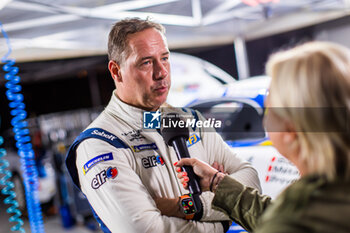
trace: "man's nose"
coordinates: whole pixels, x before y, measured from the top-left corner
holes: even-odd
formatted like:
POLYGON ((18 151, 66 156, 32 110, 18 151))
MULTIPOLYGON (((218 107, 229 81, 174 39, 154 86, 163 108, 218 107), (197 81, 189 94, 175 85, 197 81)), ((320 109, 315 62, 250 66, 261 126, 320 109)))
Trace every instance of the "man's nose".
POLYGON ((169 67, 168 63, 163 63, 165 62, 158 61, 154 67, 154 79, 162 79, 166 77, 167 77, 167 76, 169 72, 169 67))

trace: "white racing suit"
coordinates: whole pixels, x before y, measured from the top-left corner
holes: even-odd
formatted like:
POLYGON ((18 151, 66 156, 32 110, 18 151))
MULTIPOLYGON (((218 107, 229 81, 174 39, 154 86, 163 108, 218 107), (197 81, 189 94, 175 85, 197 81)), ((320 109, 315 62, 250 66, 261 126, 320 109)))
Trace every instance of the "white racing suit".
MULTIPOLYGON (((81 190, 89 201, 104 232, 124 232, 131 226, 135 232, 155 233, 160 232, 168 233, 195 232, 223 232, 223 226, 220 222, 230 220, 227 216, 222 213, 211 208, 211 204, 214 194, 210 192, 203 192, 200 197, 203 207, 203 214, 200 221, 196 221, 164 216, 157 208, 153 198, 157 197, 176 198, 188 193, 183 187, 176 175, 174 164, 178 160, 174 149, 166 145, 159 131, 143 129, 143 110, 133 107, 122 102, 113 94, 109 104, 96 120, 78 137, 69 150, 66 163, 74 182, 81 190)), ((190 128, 190 137, 187 143, 190 155, 211 164, 215 162, 224 165, 225 171, 237 180, 246 185, 261 190, 256 170, 247 162, 241 161, 216 132, 204 132, 199 128, 194 129, 190 128)), ((190 111, 194 118, 205 120, 199 113, 188 109, 183 111, 190 111)))

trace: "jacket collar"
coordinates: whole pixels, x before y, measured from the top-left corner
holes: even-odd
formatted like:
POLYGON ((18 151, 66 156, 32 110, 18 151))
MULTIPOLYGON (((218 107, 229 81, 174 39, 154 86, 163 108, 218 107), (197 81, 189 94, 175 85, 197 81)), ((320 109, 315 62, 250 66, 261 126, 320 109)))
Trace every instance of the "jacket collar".
POLYGON ((117 118, 121 119, 132 126, 133 127, 138 128, 142 128, 143 126, 143 113, 145 110, 135 107, 121 101, 117 95, 115 94, 115 90, 114 90, 110 101, 105 110, 110 114, 117 118))

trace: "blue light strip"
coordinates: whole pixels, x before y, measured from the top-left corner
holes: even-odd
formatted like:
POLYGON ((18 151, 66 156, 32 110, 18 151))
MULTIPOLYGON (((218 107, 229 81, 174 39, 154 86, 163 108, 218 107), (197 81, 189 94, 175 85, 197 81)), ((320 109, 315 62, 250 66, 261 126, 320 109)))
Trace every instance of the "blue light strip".
MULTIPOLYGON (((5 175, 0 179, 0 185, 2 185, 5 187, 1 190, 2 194, 3 194, 7 196, 4 200, 5 205, 6 204, 11 206, 7 208, 7 213, 12 214, 12 215, 9 219, 10 222, 17 222, 17 224, 11 227, 11 231, 18 231, 22 233, 26 231, 22 228, 23 224, 23 220, 19 217, 22 215, 21 211, 16 207, 18 207, 18 203, 15 198, 16 196, 15 192, 13 191, 14 185, 12 181, 9 180, 12 176, 12 175, 11 171, 7 169, 9 167, 9 163, 5 158, 6 154, 6 150, 4 148, 0 148, 0 174, 1 174, 5 175)), ((0 145, 3 143, 3 139, 0 135, 0 145)))
POLYGON ((23 172, 28 215, 29 216, 31 231, 34 233, 39 233, 44 232, 44 228, 40 203, 38 197, 38 188, 39 186, 37 170, 35 165, 34 152, 32 148, 31 140, 29 133, 28 124, 26 120, 27 115, 23 101, 23 95, 21 94, 20 77, 17 75, 19 70, 18 67, 14 67, 15 59, 8 59, 8 57, 12 51, 10 41, 8 35, 4 30, 2 25, 0 22, 0 28, 8 47, 8 52, 3 56, 1 60, 4 64, 2 69, 6 72, 5 77, 7 81, 5 85, 8 90, 6 92, 7 99, 10 101, 9 105, 12 110, 10 112, 12 116, 11 123, 13 127, 13 131, 15 135, 16 145, 19 154, 23 172))

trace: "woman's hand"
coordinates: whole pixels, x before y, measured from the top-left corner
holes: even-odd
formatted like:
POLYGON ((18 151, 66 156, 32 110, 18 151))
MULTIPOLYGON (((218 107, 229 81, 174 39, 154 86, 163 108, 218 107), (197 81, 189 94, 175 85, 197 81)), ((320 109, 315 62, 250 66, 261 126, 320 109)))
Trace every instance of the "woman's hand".
MULTIPOLYGON (((224 173, 224 166, 216 162, 214 162, 212 166, 206 163, 194 158, 186 158, 182 159, 174 164, 177 167, 176 170, 178 172, 177 176, 180 180, 186 190, 187 188, 189 179, 187 173, 182 171, 181 167, 185 165, 192 166, 195 173, 197 175, 200 177, 200 184, 202 191, 209 191, 212 180, 214 176, 218 171, 224 173)), ((171 217, 176 217, 183 218, 185 217, 184 213, 180 210, 179 198, 161 198, 157 197, 159 198, 154 198, 157 208, 161 211, 162 215, 165 215, 171 217)))
MULTIPOLYGON (((210 185, 214 176, 214 175, 219 171, 208 164, 195 158, 184 158, 173 164, 177 167, 176 170, 178 172, 177 177, 181 180, 179 181, 183 184, 184 188, 188 188, 188 183, 189 179, 186 172, 182 172, 181 167, 185 165, 192 166, 195 174, 200 177, 200 181, 199 181, 202 191, 209 191, 210 189, 210 185)), ((218 168, 221 166, 217 164, 218 168)), ((220 168, 223 170, 223 167, 220 168)), ((214 163, 213 166, 215 166, 214 163)))

